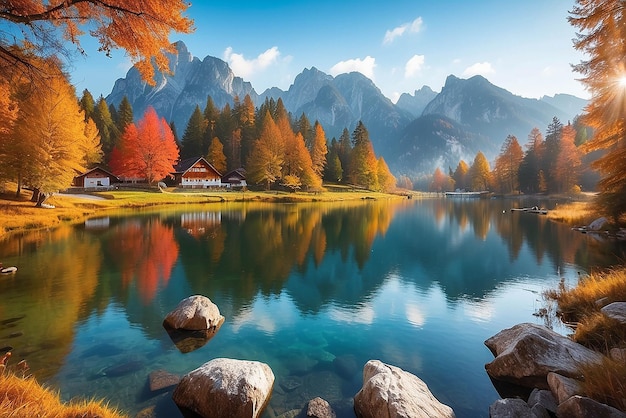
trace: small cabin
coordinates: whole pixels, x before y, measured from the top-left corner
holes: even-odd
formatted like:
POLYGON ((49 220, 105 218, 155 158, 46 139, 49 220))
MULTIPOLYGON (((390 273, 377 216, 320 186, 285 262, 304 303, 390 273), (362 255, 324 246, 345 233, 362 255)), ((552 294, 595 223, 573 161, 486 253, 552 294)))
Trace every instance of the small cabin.
POLYGON ((184 188, 198 188, 221 187, 221 175, 207 160, 202 157, 193 157, 179 162, 175 167, 174 177, 177 185, 184 188))
POLYGON ((245 175, 245 171, 243 168, 239 168, 228 173, 221 178, 222 185, 228 188, 246 187, 247 185, 245 175))
POLYGON ((100 167, 96 167, 88 171, 75 177, 72 186, 86 188, 98 188, 102 187, 105 188, 110 186, 115 183, 119 183, 120 179, 115 175, 100 167))

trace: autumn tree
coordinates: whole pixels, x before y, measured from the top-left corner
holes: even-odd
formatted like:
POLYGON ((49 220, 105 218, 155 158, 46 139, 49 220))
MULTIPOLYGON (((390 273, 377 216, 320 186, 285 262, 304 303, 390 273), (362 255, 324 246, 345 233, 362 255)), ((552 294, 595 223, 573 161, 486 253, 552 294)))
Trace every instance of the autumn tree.
POLYGON ((574 70, 582 75, 581 80, 591 94, 591 99, 582 118, 583 122, 594 130, 594 137, 583 146, 586 151, 603 150, 607 151, 593 164, 601 173, 598 201, 604 212, 617 222, 626 211, 626 126, 626 67, 624 60, 626 53, 626 38, 624 31, 626 24, 626 4, 620 0, 577 0, 567 20, 579 31, 574 41, 574 47, 583 53, 587 59, 574 66, 574 70))
POLYGON ((443 172, 438 166, 434 172, 432 178, 429 188, 430 191, 440 193, 444 192, 449 190, 449 185, 451 184, 450 177, 443 173, 443 172))
POLYGON ((369 133, 362 121, 359 121, 355 129, 352 134, 352 141, 353 147, 351 151, 349 167, 350 167, 350 181, 359 186, 374 190, 378 188, 377 169, 377 160, 369 137, 369 133))
POLYGON ((524 156, 523 151, 515 136, 509 135, 506 139, 501 148, 501 152, 496 159, 494 168, 493 179, 500 192, 505 193, 511 193, 519 190, 519 168, 524 156))
POLYGON ((283 179, 283 184, 292 189, 303 187, 308 188, 319 188, 322 182, 320 177, 314 172, 311 157, 307 148, 303 137, 300 132, 296 133, 292 130, 289 118, 286 113, 281 113, 276 122, 277 127, 281 133, 284 146, 284 160, 281 175, 283 179))
POLYGON ((471 180, 472 190, 477 191, 484 191, 489 190, 491 183, 491 174, 490 170, 489 163, 484 154, 479 151, 476 156, 471 167, 470 172, 470 176, 471 180))
POLYGON ((152 107, 148 107, 142 118, 135 124, 129 124, 121 138, 119 146, 115 148, 110 164, 113 173, 121 177, 145 179, 150 184, 162 179, 174 171, 174 166, 179 156, 179 151, 172 132, 164 118, 159 119, 158 115, 152 107))
POLYGON ((95 101, 92 95, 88 89, 84 89, 82 95, 80 99, 80 106, 84 113, 85 117, 85 122, 90 118, 92 118, 95 110, 95 101))
POLYGON ((220 174, 225 174, 227 169, 226 157, 223 151, 223 146, 218 137, 214 137, 209 146, 207 156, 207 160, 220 174))
POLYGON ((464 160, 460 160, 452 176, 454 183, 454 188, 461 190, 465 190, 470 188, 469 173, 470 168, 464 160))
POLYGON ((386 193, 394 191, 396 188, 396 179, 391 172, 386 162, 382 156, 380 156, 377 161, 377 174, 378 178, 379 190, 386 193))
MULTIPOLYGON (((317 120, 312 130, 313 133, 309 149, 312 162, 312 168, 314 172, 319 178, 323 177, 324 168, 326 164, 326 159, 328 152, 326 136, 323 127, 317 120)), ((301 117, 301 125, 303 123, 301 117)), ((305 138, 305 144, 306 142, 306 136, 305 138)))
POLYGON ((562 132, 560 148, 556 163, 556 174, 558 185, 558 191, 565 192, 569 192, 573 191, 579 180, 581 165, 581 154, 575 143, 576 139, 576 132, 573 125, 569 124, 563 127, 562 132))
POLYGON ((91 119, 86 122, 74 90, 58 67, 54 68, 56 63, 48 60, 49 74, 55 74, 44 81, 47 87, 39 86, 37 82, 25 79, 19 85, 13 86, 14 92, 12 96, 16 98, 19 111, 10 135, 1 138, 0 153, 2 163, 10 174, 18 183, 18 195, 22 183, 35 190, 34 196, 38 206, 42 206, 46 198, 52 193, 70 186, 77 171, 84 171, 89 164, 99 161, 100 156, 99 135, 91 119))
POLYGON ((206 127, 206 123, 200 108, 196 105, 194 110, 188 121, 188 123, 181 141, 180 154, 181 159, 185 159, 193 157, 198 157, 204 154, 203 151, 203 138, 206 127))
MULTIPOLYGON (((19 106, 18 102, 12 94, 12 89, 9 84, 0 79, 0 161, 3 161, 0 165, 0 185, 5 181, 12 177, 12 168, 9 163, 9 161, 17 164, 18 160, 12 160, 16 153, 11 149, 15 145, 12 140, 12 135, 15 122, 18 116, 19 106)), ((20 191, 19 187, 20 183, 18 181, 18 188, 17 192, 19 196, 20 191)))
POLYGON ((254 142, 248 162, 247 167, 248 179, 253 183, 265 183, 267 190, 276 181, 280 178, 285 156, 285 145, 280 131, 268 110, 263 118, 261 132, 259 138, 254 142))
POLYGON ((38 58, 52 56, 68 57, 72 54, 64 45, 67 40, 74 45, 77 51, 84 54, 80 41, 85 32, 95 38, 99 45, 99 50, 109 55, 114 49, 120 48, 125 50, 130 59, 149 83, 154 84, 154 66, 163 72, 168 72, 168 60, 165 52, 176 52, 168 39, 170 32, 191 33, 193 22, 183 15, 189 6, 188 2, 181 0, 113 0, 105 2, 92 0, 53 2, 38 0, 4 2, 0 10, 0 17, 4 26, 0 34, 0 75, 10 77, 16 73, 28 73, 32 77, 46 78, 50 73, 50 67, 38 58))

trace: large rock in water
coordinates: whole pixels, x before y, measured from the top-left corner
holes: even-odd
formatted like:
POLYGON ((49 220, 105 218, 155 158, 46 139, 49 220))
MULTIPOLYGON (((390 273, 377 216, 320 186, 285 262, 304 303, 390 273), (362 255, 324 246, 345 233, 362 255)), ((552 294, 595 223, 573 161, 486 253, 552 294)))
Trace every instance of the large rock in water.
POLYGON ((184 376, 172 395, 174 401, 183 411, 187 410, 206 418, 254 418, 259 417, 269 400, 275 379, 272 370, 267 364, 259 362, 220 358, 216 358, 206 363, 184 376))
POLYGON ((219 309, 209 298, 199 295, 195 295, 182 300, 175 309, 168 314, 164 320, 163 324, 166 328, 178 330, 196 331, 205 330, 214 330, 220 327, 224 321, 224 317, 220 313, 219 309))
POLYGON ((569 338, 561 335, 545 327, 529 323, 523 323, 502 331, 485 341, 486 345, 496 357, 493 361, 485 365, 486 371, 492 378, 531 388, 549 389, 547 378, 548 373, 554 372, 563 376, 575 378, 580 376, 579 366, 584 363, 601 363, 602 355, 574 342, 569 338))
POLYGON ((454 417, 455 415, 451 408, 439 402, 430 391, 425 383, 416 376, 397 367, 385 364, 377 360, 369 360, 363 368, 363 385, 360 391, 354 396, 354 408, 358 417, 367 418, 405 418, 454 417))

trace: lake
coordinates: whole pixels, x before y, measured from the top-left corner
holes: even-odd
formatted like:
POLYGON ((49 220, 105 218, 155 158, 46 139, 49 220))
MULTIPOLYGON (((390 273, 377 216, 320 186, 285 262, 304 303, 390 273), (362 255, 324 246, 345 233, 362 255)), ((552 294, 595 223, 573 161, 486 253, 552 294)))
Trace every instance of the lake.
MULTIPOLYGON (((534 206, 555 207, 557 201, 457 199, 427 199, 297 204, 229 203, 170 208, 92 219, 82 224, 15 236, 0 244, 0 262, 20 268, 14 276, 0 276, 0 350, 12 349, 14 362, 26 358, 35 377, 58 390, 65 401, 77 397, 105 398, 132 416, 145 408, 154 406, 157 417, 182 416, 171 400, 171 392, 150 393, 147 382, 150 373, 159 369, 182 376, 212 358, 225 357, 267 362, 276 376, 272 399, 263 417, 273 417, 303 406, 318 395, 330 402, 339 417, 354 417, 352 398, 362 385, 362 367, 368 359, 377 359, 409 371, 423 380, 439 400, 453 408, 458 417, 488 416, 488 406, 499 397, 483 367, 494 358, 482 342, 499 331, 522 322, 545 323, 532 314, 546 305, 541 292, 556 287, 562 277, 572 286, 584 273, 614 265, 624 259, 624 248, 571 230, 540 215, 508 211, 513 207, 534 206), (187 354, 180 351, 162 327, 163 318, 185 297, 196 294, 208 296, 227 319, 217 334, 205 345, 187 354)), ((555 322, 552 327, 563 334, 569 331, 555 322)))

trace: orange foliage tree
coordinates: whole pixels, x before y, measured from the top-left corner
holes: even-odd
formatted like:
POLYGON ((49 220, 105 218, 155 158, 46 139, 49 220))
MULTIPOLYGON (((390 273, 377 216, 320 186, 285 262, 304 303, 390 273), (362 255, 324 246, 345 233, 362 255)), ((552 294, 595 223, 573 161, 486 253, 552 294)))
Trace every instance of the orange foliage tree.
POLYGON ((122 136, 119 147, 114 148, 111 157, 110 166, 113 173, 120 177, 145 179, 150 185, 156 180, 162 179, 174 171, 174 166, 179 156, 179 151, 170 127, 164 118, 160 119, 153 108, 149 106, 142 119, 135 124, 128 125, 122 136))
POLYGON ((168 38, 171 31, 189 34, 193 29, 193 21, 183 15, 190 4, 184 0, 111 0, 107 1, 87 0, 50 1, 36 0, 20 0, 8 2, 3 2, 0 8, 0 19, 4 26, 0 34, 0 75, 6 75, 14 70, 21 73, 27 69, 31 75, 48 75, 47 68, 34 58, 38 56, 70 56, 70 52, 63 45, 65 41, 70 41, 80 53, 84 53, 79 38, 87 32, 99 42, 99 50, 108 54, 114 49, 123 48, 140 72, 148 82, 153 83, 154 71, 153 62, 160 71, 168 71, 168 61, 164 51, 175 52, 168 38), (12 46, 19 44, 17 48, 12 46))

